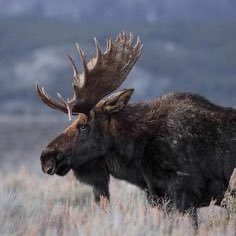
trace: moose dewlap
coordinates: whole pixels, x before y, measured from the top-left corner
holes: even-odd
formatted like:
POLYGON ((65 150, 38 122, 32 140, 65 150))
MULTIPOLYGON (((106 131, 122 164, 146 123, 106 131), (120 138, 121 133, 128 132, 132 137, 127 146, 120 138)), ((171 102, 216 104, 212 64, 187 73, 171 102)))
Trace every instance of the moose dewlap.
POLYGON ((119 88, 142 53, 142 45, 138 38, 135 43, 131 34, 122 33, 114 40, 108 38, 105 52, 103 52, 95 39, 96 56, 87 61, 85 53, 77 46, 83 65, 83 72, 79 71, 73 59, 69 57, 73 71, 73 97, 67 101, 59 95, 60 100, 56 100, 48 95, 45 90, 37 85, 37 92, 42 101, 50 107, 71 115, 77 115, 77 119, 63 132, 51 142, 47 146, 42 152, 41 158, 42 168, 45 173, 49 174, 66 175, 71 169, 79 180, 93 186, 95 200, 99 201, 101 196, 109 199, 109 179, 110 175, 133 184, 146 191, 149 202, 154 205, 158 203, 160 198, 168 198, 178 209, 182 211, 192 208, 208 205, 212 199, 216 199, 216 203, 220 203, 223 197, 233 170, 236 165, 236 110, 232 108, 224 108, 213 104, 200 96, 188 93, 172 93, 146 103, 128 103, 134 89, 125 89, 115 92, 119 88))

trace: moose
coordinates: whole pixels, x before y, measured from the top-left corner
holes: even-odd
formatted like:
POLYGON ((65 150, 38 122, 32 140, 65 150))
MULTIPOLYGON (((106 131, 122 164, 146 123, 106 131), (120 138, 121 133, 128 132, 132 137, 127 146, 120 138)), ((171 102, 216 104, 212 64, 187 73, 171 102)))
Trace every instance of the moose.
POLYGON ((69 56, 73 71, 73 98, 66 100, 59 94, 57 100, 48 95, 44 88, 36 84, 36 89, 39 96, 44 103, 51 108, 59 110, 69 115, 76 115, 77 117, 68 128, 47 145, 41 155, 42 171, 50 175, 56 174, 63 177, 72 169, 77 179, 93 187, 95 201, 99 202, 101 197, 109 198, 109 180, 110 176, 126 181, 137 186, 146 192, 148 200, 153 205, 157 204, 160 199, 167 198, 181 212, 210 204, 211 199, 215 199, 217 204, 220 204, 228 185, 230 177, 236 165, 236 109, 217 106, 201 96, 185 92, 169 93, 151 102, 128 103, 135 89, 124 89, 117 91, 141 55, 143 46, 137 37, 137 41, 132 34, 120 33, 115 40, 107 39, 104 53, 95 38, 96 56, 87 61, 85 53, 77 46, 83 67, 83 72, 79 71, 73 59, 69 56))

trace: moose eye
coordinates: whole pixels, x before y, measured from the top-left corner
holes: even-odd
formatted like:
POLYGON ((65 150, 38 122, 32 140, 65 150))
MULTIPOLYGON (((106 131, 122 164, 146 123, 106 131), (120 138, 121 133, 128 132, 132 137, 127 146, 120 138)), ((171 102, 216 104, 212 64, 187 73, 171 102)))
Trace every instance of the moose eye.
POLYGON ((79 126, 79 129, 82 130, 82 131, 87 129, 88 127, 88 125, 84 124, 83 124, 79 126))

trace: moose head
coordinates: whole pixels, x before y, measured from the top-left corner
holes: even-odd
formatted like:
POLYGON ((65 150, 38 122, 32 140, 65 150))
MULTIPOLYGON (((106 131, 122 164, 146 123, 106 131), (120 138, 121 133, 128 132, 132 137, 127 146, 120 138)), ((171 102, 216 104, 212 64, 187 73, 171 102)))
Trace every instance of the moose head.
POLYGON ((105 155, 112 147, 112 140, 107 139, 108 126, 110 130, 116 126, 114 117, 125 108, 134 90, 132 89, 124 89, 120 91, 114 92, 123 82, 142 53, 142 45, 138 38, 134 44, 133 37, 131 34, 122 33, 117 36, 116 40, 108 39, 105 52, 102 52, 100 45, 95 38, 96 53, 96 57, 91 57, 88 63, 85 54, 77 44, 77 48, 83 65, 83 72, 80 73, 73 59, 69 56, 73 71, 73 81, 72 85, 74 93, 72 99, 65 100, 58 92, 59 100, 56 100, 48 95, 46 91, 37 84, 36 85, 37 92, 42 101, 51 108, 56 109, 68 114, 70 119, 72 115, 78 115, 77 119, 62 133, 51 142, 47 146, 42 152, 41 157, 42 171, 51 175, 56 174, 62 176, 67 174, 70 170, 91 160, 105 155))

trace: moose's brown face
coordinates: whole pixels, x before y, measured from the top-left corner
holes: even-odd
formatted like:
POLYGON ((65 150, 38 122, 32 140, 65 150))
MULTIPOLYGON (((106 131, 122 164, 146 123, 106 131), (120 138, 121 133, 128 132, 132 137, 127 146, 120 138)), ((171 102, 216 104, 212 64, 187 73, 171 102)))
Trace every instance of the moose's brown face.
POLYGON ((73 152, 75 152, 75 147, 77 146, 79 137, 88 129, 89 125, 89 121, 87 116, 81 113, 78 117, 67 129, 48 144, 46 148, 42 151, 41 158, 42 170, 46 173, 51 175, 56 174, 62 176, 66 175, 70 171, 72 167, 72 160, 73 152))
POLYGON ((77 121, 73 121, 75 122, 70 126, 62 133, 49 143, 46 148, 42 151, 41 158, 41 163, 43 172, 52 175, 55 173, 61 176, 65 175, 66 174, 70 171, 71 167, 70 166, 70 158, 72 154, 73 141, 75 137, 76 131, 75 127, 77 121))
POLYGON ((87 115, 80 113, 77 119, 61 134, 48 144, 48 145, 42 152, 41 157, 42 171, 51 175, 56 174, 62 176, 67 174, 70 170, 82 165, 91 160, 104 156, 112 145, 111 142, 106 135, 110 126, 114 128, 114 124, 115 120, 114 115, 125 107, 133 92, 133 89, 119 91, 98 104, 95 109, 97 111, 92 111, 87 115))

